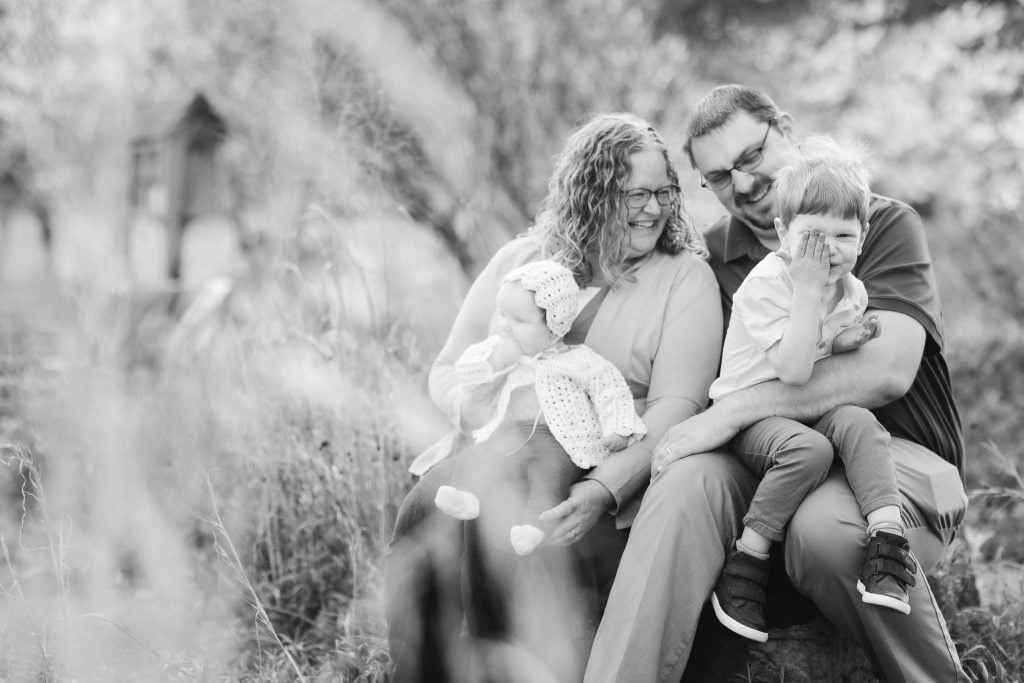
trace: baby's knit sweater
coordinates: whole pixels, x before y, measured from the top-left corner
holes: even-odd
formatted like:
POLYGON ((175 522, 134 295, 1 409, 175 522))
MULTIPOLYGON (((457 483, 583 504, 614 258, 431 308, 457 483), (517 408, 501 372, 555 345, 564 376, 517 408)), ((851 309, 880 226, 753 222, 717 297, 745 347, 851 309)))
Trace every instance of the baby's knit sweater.
MULTIPOLYGON (((630 437, 630 444, 648 433, 646 427, 635 410, 632 396, 622 375, 614 365, 585 345, 574 346, 563 352, 545 352, 533 357, 522 356, 517 364, 496 373, 487 361, 500 339, 495 335, 467 348, 454 365, 461 384, 469 386, 493 381, 502 375, 506 376, 492 417, 485 425, 472 433, 477 444, 489 438, 506 419, 512 392, 521 387, 534 385, 543 418, 552 434, 579 468, 588 469, 598 465, 610 451, 601 445, 602 438, 614 434, 630 437)), ((410 470, 418 475, 449 454, 452 434, 414 460, 410 470)))

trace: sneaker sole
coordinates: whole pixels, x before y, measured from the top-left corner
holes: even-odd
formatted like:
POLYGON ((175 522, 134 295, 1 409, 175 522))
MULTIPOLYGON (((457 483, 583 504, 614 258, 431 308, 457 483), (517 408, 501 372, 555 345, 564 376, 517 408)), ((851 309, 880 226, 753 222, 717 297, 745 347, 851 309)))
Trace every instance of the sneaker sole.
POLYGON ((716 595, 713 593, 711 597, 713 607, 716 615, 722 625, 738 635, 754 641, 762 643, 766 642, 768 638, 768 634, 743 624, 728 615, 721 606, 716 595))
POLYGON ((886 608, 907 615, 911 612, 911 608, 909 604, 892 597, 875 593, 868 592, 862 582, 858 579, 857 588, 862 597, 864 603, 886 608))

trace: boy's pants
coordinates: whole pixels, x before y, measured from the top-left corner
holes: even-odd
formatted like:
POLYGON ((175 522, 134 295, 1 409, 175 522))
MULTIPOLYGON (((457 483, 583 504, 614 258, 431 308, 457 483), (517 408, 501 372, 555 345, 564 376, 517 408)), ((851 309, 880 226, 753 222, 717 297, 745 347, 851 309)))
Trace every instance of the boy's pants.
POLYGON ((862 516, 887 505, 900 506, 896 472, 890 449, 890 435, 869 410, 847 404, 830 410, 811 427, 791 419, 776 417, 764 419, 741 431, 727 447, 761 479, 742 524, 771 541, 782 541, 787 525, 806 495, 825 480, 837 455, 844 465, 846 478, 858 502, 862 516))

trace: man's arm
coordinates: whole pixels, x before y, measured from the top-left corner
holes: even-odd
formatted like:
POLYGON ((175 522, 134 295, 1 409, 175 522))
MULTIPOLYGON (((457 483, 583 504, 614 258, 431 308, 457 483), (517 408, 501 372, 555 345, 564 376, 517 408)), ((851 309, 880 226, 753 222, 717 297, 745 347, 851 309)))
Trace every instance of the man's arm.
POLYGON ((778 416, 804 421, 814 420, 835 406, 852 404, 870 408, 882 406, 902 396, 912 385, 923 354, 926 334, 922 325, 908 315, 891 311, 872 310, 886 333, 852 352, 828 357, 816 363, 810 381, 802 386, 788 386, 779 381, 768 381, 728 395, 703 412, 670 429, 655 449, 654 458, 656 472, 674 459, 715 449, 726 443, 741 430, 764 418, 778 416))

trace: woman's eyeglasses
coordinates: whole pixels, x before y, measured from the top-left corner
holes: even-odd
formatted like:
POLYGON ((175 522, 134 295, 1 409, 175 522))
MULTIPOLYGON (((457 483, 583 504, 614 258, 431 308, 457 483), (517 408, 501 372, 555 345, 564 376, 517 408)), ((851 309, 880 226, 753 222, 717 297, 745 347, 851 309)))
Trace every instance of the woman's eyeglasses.
POLYGON ((647 205, 652 195, 654 195, 658 204, 662 206, 669 206, 679 193, 680 189, 677 185, 671 184, 655 190, 643 188, 636 188, 628 190, 622 192, 626 205, 630 208, 642 208, 647 205))

